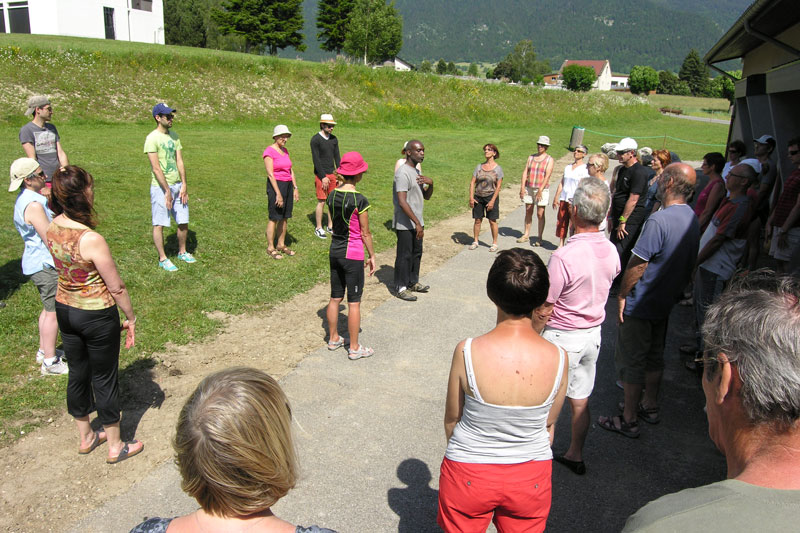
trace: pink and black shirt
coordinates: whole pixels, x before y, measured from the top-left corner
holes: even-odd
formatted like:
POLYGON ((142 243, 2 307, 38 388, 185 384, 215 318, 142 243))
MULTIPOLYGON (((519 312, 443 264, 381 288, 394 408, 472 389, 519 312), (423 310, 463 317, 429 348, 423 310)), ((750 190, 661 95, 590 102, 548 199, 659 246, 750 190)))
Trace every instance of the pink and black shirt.
POLYGON ((327 197, 327 204, 333 229, 330 250, 330 257, 363 261, 365 257, 359 215, 367 211, 370 205, 366 197, 357 191, 336 189, 327 197))

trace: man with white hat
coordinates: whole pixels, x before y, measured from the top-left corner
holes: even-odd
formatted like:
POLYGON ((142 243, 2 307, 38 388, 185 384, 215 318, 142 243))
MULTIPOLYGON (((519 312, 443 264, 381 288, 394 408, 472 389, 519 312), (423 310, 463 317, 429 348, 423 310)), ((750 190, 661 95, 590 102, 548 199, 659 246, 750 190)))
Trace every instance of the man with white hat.
POLYGON ((163 228, 170 226, 170 217, 174 218, 177 225, 177 236, 179 252, 177 257, 186 263, 196 263, 195 258, 186 250, 189 216, 186 172, 182 156, 182 145, 177 133, 171 130, 176 110, 161 102, 152 109, 152 115, 158 127, 145 138, 144 152, 148 157, 151 167, 151 185, 150 189, 151 209, 154 243, 157 250, 160 267, 169 272, 179 270, 164 253, 163 228))
POLYGON ((315 210, 315 219, 316 223, 315 234, 319 239, 326 239, 326 232, 331 233, 332 223, 329 215, 326 230, 322 229, 322 223, 325 204, 329 192, 336 188, 336 179, 333 171, 340 165, 340 155, 337 137, 331 133, 336 124, 331 114, 322 114, 320 118, 320 131, 311 138, 310 145, 314 169, 317 204, 315 210))
POLYGON ((39 331, 39 347, 36 357, 37 363, 41 364, 41 375, 53 375, 66 374, 68 370, 67 364, 60 359, 63 353, 55 348, 58 335, 58 326, 55 309, 55 299, 58 282, 58 276, 53 259, 46 245, 46 233, 53 214, 47 206, 47 199, 40 192, 45 186, 45 175, 39 163, 31 158, 19 158, 11 164, 9 192, 14 192, 23 187, 16 199, 13 214, 14 225, 25 243, 21 262, 23 274, 30 277, 39 292, 43 307, 38 319, 39 331))
POLYGON ((615 191, 612 199, 611 214, 613 225, 611 232, 611 241, 615 244, 620 257, 622 270, 624 271, 646 215, 645 208, 649 177, 648 169, 639 162, 637 156, 638 145, 633 138, 623 138, 617 145, 616 150, 621 166, 616 181, 615 191))
POLYGON ((49 97, 38 95, 28 99, 25 115, 32 117, 31 121, 24 125, 19 131, 19 139, 27 157, 36 160, 43 169, 46 179, 46 185, 47 189, 43 189, 43 194, 48 195, 52 177, 56 170, 69 164, 68 158, 62 147, 58 130, 51 122, 53 110, 49 97))

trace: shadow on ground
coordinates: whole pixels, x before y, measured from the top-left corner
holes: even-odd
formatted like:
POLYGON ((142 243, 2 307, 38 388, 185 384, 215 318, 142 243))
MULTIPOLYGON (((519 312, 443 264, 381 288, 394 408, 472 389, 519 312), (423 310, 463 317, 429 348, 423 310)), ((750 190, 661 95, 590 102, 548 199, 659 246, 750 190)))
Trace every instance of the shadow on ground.
POLYGON ((154 380, 153 369, 156 363, 150 358, 138 360, 119 372, 120 388, 120 404, 122 408, 121 433, 124 440, 129 440, 133 438, 143 415, 150 408, 160 408, 165 398, 164 392, 154 380))
POLYGON ((397 477, 407 488, 390 488, 387 494, 389 507, 399 516, 398 533, 416 533, 437 532, 441 531, 436 522, 438 503, 438 491, 430 487, 432 476, 428 467, 422 460, 411 458, 401 462, 397 469, 397 477))

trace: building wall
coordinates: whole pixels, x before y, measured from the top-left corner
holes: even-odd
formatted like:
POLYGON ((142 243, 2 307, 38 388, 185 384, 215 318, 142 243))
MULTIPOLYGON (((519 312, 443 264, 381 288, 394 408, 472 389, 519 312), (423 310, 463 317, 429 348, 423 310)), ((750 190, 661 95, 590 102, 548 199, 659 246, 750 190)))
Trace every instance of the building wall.
MULTIPOLYGON (((770 69, 797 59, 797 58, 784 49, 775 46, 769 43, 765 43, 744 56, 743 61, 743 78, 754 74, 763 73, 770 69)), ((795 25, 777 36, 776 39, 797 49, 800 49, 800 25, 795 25)))
POLYGON ((596 81, 596 87, 598 90, 609 91, 611 88, 611 73, 610 66, 608 62, 606 62, 601 72, 596 81))
MULTIPOLYGON (((116 40, 164 44, 163 0, 152 0, 152 12, 136 9, 128 9, 129 0, 28 0, 28 10, 32 34, 73 36, 105 39, 106 35, 105 30, 104 7, 114 8, 114 27, 116 40)), ((8 0, 1 0, 7 9, 8 0)), ((6 32, 11 31, 6 23, 6 32)))

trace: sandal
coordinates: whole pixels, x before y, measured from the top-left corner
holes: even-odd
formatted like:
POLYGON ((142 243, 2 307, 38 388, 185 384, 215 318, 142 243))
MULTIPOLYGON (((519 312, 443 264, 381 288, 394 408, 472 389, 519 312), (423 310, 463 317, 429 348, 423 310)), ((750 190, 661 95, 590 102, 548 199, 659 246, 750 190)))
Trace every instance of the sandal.
POLYGON ((267 252, 270 257, 277 260, 283 259, 283 257, 279 251, 275 249, 269 250, 268 248, 267 252))
MULTIPOLYGON (((640 401, 637 408, 637 416, 647 423, 652 424, 658 424, 660 421, 660 414, 659 416, 660 409, 657 407, 649 408, 645 408, 640 401)), ((624 411, 624 402, 619 402, 618 406, 620 411, 620 412, 624 411)))
POLYGON ((629 438, 638 438, 640 435, 639 426, 637 421, 630 422, 626 422, 620 414, 616 416, 608 417, 600 417, 597 422, 600 427, 609 431, 619 433, 629 438))
POLYGON ((128 442, 126 442, 119 454, 115 458, 110 457, 105 461, 109 464, 116 464, 136 455, 142 452, 144 448, 143 444, 139 440, 135 440, 128 442), (142 444, 137 450, 131 451, 130 446, 137 443, 142 444))
POLYGON ((96 430, 93 442, 87 447, 83 448, 79 448, 78 453, 82 455, 89 454, 100 445, 106 442, 107 438, 106 433, 102 430, 96 430))
POLYGON ((476 242, 473 242, 469 247, 468 249, 471 250, 475 250, 480 245, 476 242))
POLYGON ((372 356, 374 354, 374 350, 371 348, 365 347, 359 344, 358 349, 348 349, 348 358, 351 360, 355 360, 372 356))
POLYGON ((296 255, 296 251, 292 250, 285 246, 277 251, 291 257, 292 256, 296 255))
POLYGON ((344 346, 345 342, 344 338, 340 336, 338 340, 333 342, 329 341, 327 344, 327 348, 332 351, 337 349, 340 347, 344 346))
POLYGON ((519 243, 523 243, 529 241, 529 237, 528 235, 524 235, 516 239, 516 242, 519 243))
POLYGON ((496 252, 498 248, 497 244, 493 244, 489 249, 488 251, 491 252, 496 252))

